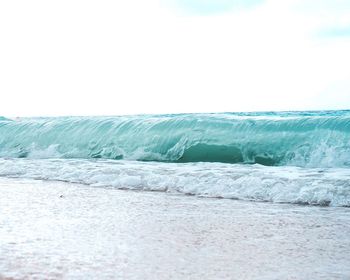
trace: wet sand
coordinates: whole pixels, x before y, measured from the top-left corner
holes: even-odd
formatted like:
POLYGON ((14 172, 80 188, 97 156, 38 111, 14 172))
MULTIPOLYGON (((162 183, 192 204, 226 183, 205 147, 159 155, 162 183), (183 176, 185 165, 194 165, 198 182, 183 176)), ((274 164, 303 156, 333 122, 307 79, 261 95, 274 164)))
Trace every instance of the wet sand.
POLYGON ((350 208, 316 207, 295 205, 249 202, 219 199, 200 198, 191 196, 100 188, 74 184, 2 178, 0 182, 0 279, 209 279, 350 279, 350 208))

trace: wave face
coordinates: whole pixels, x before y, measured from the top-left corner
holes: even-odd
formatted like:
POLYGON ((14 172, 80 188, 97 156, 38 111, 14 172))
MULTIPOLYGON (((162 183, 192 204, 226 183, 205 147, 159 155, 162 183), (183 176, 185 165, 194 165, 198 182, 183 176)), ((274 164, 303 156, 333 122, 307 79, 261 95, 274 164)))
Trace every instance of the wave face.
POLYGON ((123 159, 145 161, 176 162, 180 163, 191 162, 209 162, 257 164, 272 166, 327 167, 350 167, 350 111, 324 111, 320 112, 247 113, 198 114, 154 115, 110 117, 72 117, 50 118, 26 118, 11 120, 0 118, 0 158, 82 158, 123 159))

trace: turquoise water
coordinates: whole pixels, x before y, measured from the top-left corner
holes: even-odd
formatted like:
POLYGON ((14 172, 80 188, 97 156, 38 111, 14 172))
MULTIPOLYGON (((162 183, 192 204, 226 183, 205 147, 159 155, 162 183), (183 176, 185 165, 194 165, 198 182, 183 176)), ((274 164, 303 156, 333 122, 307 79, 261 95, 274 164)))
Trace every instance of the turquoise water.
POLYGON ((86 158, 121 159, 147 161, 180 162, 212 162, 252 164, 256 163, 269 166, 332 167, 350 167, 350 111, 319 111, 317 112, 280 112, 246 113, 195 114, 126 116, 114 117, 71 117, 49 118, 23 118, 15 120, 0 119, 0 157, 20 158, 86 158))
POLYGON ((109 187, 145 191, 156 191, 233 199, 329 206, 350 206, 350 111, 322 111, 318 112, 284 112, 156 115, 103 117, 76 117, 0 119, 0 177, 25 178, 53 181, 63 181, 88 185, 94 187, 109 187))

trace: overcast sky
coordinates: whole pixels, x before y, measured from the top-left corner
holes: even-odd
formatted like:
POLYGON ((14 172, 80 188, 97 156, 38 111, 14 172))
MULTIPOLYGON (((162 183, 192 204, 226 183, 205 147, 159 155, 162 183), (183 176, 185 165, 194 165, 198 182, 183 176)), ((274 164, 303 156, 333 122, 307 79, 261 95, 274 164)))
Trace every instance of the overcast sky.
POLYGON ((350 0, 130 0, 62 0, 58 1, 44 0, 13 0, 0 2, 0 116, 62 115, 118 115, 122 114, 278 110, 350 109, 350 0))

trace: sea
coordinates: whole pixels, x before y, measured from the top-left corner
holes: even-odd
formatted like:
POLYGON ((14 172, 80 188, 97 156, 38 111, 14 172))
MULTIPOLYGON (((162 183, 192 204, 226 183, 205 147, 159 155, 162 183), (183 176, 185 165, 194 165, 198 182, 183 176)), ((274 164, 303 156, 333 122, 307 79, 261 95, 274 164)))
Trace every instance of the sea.
POLYGON ((0 279, 124 279, 341 279, 350 279, 350 132, 350 110, 334 111, 211 113, 83 117, 64 117, 0 118, 0 178, 0 279))

